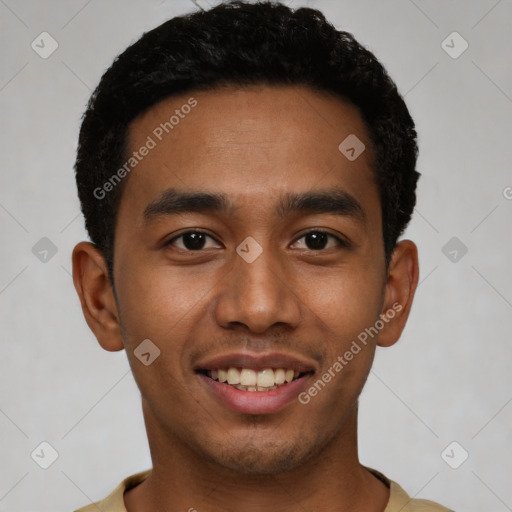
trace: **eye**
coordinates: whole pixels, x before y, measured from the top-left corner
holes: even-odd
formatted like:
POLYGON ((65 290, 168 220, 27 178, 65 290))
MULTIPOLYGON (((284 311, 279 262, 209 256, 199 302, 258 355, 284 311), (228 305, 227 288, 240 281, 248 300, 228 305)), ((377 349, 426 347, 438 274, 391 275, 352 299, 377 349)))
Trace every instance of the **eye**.
POLYGON ((208 246, 208 240, 216 242, 212 237, 204 232, 200 231, 189 231, 173 238, 166 243, 166 245, 173 245, 180 249, 194 251, 198 251, 202 249, 214 247, 215 248, 221 247, 218 245, 212 245, 208 246))
POLYGON ((297 240, 294 245, 297 244, 301 245, 303 246, 298 248, 306 248, 312 250, 319 250, 328 249, 335 246, 348 247, 349 244, 343 240, 331 234, 324 231, 312 231, 307 233, 298 239, 297 240), (305 240, 300 244, 299 241, 301 240, 305 240))

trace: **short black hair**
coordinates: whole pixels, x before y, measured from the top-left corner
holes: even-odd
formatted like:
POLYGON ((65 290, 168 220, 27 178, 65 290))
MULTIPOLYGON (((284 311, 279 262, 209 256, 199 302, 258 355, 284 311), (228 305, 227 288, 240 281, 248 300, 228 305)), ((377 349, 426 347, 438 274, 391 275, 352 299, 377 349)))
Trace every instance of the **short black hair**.
POLYGON ((383 238, 387 265, 398 240, 409 221, 416 202, 416 185, 419 175, 416 171, 417 149, 415 126, 405 103, 385 69, 371 52, 358 43, 351 33, 336 30, 320 11, 309 8, 291 9, 277 2, 246 3, 236 1, 221 4, 211 9, 173 18, 147 33, 118 56, 102 77, 90 99, 81 126, 75 169, 79 197, 90 239, 103 254, 113 286, 113 249, 117 214, 125 179, 110 192, 99 197, 97 192, 127 160, 127 133, 129 125, 139 114, 168 97, 200 90, 212 90, 227 85, 240 87, 254 85, 300 85, 338 97, 355 105, 360 113, 370 136, 374 158, 374 171, 381 201, 383 238))

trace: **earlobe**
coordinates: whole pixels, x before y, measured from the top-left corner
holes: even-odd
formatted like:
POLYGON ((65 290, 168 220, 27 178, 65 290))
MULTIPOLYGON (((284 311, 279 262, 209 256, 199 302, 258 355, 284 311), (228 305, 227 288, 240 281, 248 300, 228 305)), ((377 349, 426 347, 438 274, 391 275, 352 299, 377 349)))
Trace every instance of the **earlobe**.
POLYGON ((384 327, 379 334, 378 345, 385 347, 390 346, 397 342, 404 328, 409 315, 418 282, 419 273, 418 254, 416 245, 411 240, 403 240, 398 243, 394 251, 389 265, 383 306, 381 317, 384 321, 384 327))
POLYGON ((89 327, 93 332, 101 346, 107 351, 118 351, 124 348, 122 340, 116 301, 108 276, 108 272, 104 257, 98 249, 90 242, 81 242, 75 246, 72 254, 73 278, 75 288, 79 296, 84 316, 89 327))

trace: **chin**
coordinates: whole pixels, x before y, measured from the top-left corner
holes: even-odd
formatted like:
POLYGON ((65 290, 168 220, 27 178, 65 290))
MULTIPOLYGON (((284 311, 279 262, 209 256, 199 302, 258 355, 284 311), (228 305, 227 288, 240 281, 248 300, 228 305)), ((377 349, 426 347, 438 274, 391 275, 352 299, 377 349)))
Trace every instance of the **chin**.
POLYGON ((246 442, 238 446, 232 443, 222 447, 213 454, 211 450, 203 455, 215 465, 219 465, 238 474, 268 476, 289 472, 301 466, 316 453, 320 450, 316 445, 307 449, 302 439, 301 442, 292 442, 286 441, 281 443, 274 441, 262 443, 246 442))

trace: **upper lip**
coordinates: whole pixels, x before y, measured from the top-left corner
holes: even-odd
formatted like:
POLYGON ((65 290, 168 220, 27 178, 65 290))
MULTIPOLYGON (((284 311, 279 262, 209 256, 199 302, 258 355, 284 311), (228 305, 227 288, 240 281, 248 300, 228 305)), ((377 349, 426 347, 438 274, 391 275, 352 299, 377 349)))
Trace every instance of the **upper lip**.
POLYGON ((248 368, 256 371, 271 368, 277 369, 281 368, 286 369, 292 369, 301 373, 316 371, 316 364, 302 357, 278 352, 266 352, 258 353, 247 351, 241 351, 219 355, 202 359, 193 367, 195 371, 203 370, 226 369, 231 367, 238 368, 248 368))

